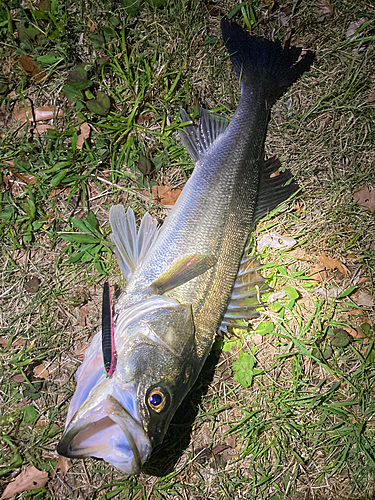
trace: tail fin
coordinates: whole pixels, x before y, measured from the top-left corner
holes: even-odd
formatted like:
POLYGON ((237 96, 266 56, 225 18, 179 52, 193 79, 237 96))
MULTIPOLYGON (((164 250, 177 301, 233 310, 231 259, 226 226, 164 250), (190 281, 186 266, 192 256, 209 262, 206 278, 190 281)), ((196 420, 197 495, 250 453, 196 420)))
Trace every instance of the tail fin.
POLYGON ((283 48, 279 42, 272 42, 262 37, 250 35, 236 23, 230 23, 227 18, 223 18, 221 22, 222 35, 238 78, 241 79, 241 92, 248 85, 254 83, 258 86, 263 83, 266 90, 267 99, 271 105, 284 93, 289 86, 293 83, 306 71, 310 68, 314 58, 314 53, 310 51, 301 56, 302 49, 297 47, 283 48))

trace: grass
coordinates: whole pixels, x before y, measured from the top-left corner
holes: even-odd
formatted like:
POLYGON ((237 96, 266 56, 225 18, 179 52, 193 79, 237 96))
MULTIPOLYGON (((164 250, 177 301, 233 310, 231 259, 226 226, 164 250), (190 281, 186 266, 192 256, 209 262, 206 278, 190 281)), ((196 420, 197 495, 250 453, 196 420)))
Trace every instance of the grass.
POLYGON ((374 307, 363 302, 360 293, 374 294, 374 216, 353 202, 352 191, 366 184, 374 188, 374 100, 374 7, 368 2, 336 1, 332 17, 322 17, 322 9, 304 0, 294 5, 222 1, 206 5, 201 1, 162 0, 83 3, 55 2, 30 3, 26 9, 11 0, 0 5, 1 58, 0 165, 2 176, 0 211, 1 255, 1 331, 0 478, 3 489, 17 471, 31 465, 49 472, 49 480, 43 488, 19 494, 18 498, 160 499, 178 497, 189 499, 374 498, 375 442, 374 307), (258 258, 273 290, 264 296, 270 303, 248 332, 237 331, 233 340, 218 340, 194 389, 176 413, 165 440, 139 478, 126 477, 98 460, 74 461, 67 474, 53 472, 57 464, 56 446, 75 385, 74 373, 100 321, 101 287, 107 278, 120 290, 124 283, 115 261, 109 239, 108 212, 115 202, 133 207, 138 219, 148 210, 155 218, 165 218, 166 210, 151 194, 152 187, 161 184, 181 189, 192 171, 190 160, 177 138, 180 105, 197 117, 199 103, 231 116, 238 102, 238 86, 220 38, 218 11, 247 26, 253 33, 281 39, 292 32, 292 41, 316 50, 315 65, 274 107, 266 142, 267 156, 277 154, 303 188, 294 200, 271 213, 259 224, 253 237, 258 240, 271 230, 296 239, 293 249, 263 251, 258 258), (51 106, 53 127, 39 135, 31 116, 24 126, 14 119, 14 108, 51 106), (311 269, 323 252, 346 266, 347 274, 327 267, 324 283, 311 278, 311 269), (28 55, 45 75, 39 81, 18 64, 20 55, 28 55), (349 23, 363 19, 356 38, 347 38, 349 23), (90 135, 81 138, 84 123, 89 123, 90 135), (286 25, 283 16, 293 13, 286 25), (339 297, 328 298, 333 289, 339 297), (273 301, 273 292, 282 293, 273 301))

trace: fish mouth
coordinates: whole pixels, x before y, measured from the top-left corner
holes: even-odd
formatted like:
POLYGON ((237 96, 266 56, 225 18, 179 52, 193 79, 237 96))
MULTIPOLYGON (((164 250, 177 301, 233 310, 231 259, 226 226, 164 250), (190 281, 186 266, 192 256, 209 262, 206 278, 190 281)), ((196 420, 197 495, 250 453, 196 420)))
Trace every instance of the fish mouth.
POLYGON ((57 449, 58 454, 70 458, 83 458, 92 457, 101 458, 110 463, 126 474, 136 474, 140 472, 142 465, 149 457, 151 450, 151 443, 140 421, 122 404, 109 393, 103 403, 83 414, 79 410, 74 416, 66 429, 57 449))

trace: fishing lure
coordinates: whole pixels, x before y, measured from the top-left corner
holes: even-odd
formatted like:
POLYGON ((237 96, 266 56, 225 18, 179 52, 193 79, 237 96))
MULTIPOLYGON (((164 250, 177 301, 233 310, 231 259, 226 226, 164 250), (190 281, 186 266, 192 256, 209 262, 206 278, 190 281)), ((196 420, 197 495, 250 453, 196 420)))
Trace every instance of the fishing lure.
POLYGON ((113 373, 114 369, 115 352, 114 351, 114 334, 113 323, 112 308, 110 288, 108 282, 105 281, 103 291, 102 314, 102 346, 103 360, 105 371, 109 378, 113 373))

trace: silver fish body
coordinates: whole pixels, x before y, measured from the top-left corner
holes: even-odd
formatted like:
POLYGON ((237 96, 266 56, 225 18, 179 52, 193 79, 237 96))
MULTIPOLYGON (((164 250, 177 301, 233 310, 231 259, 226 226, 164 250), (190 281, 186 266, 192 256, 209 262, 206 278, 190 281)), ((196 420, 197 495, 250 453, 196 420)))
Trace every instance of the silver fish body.
MULTIPOLYGON (((269 177, 280 165, 274 158, 264 163, 264 141, 271 107, 276 100, 311 64, 313 57, 310 51, 300 58, 301 50, 294 47, 283 50, 279 44, 249 35, 237 25, 222 19, 222 32, 237 76, 241 78, 241 100, 230 124, 224 118, 202 109, 198 129, 190 125, 182 131, 181 138, 195 162, 194 172, 160 230, 147 213, 137 233, 133 212, 121 206, 111 207, 110 218, 116 255, 127 284, 114 309, 114 341, 117 363, 112 377, 106 377, 101 354, 101 331, 96 335, 77 374, 77 388, 68 412, 66 428, 58 448, 60 454, 71 457, 92 457, 102 458, 127 474, 137 474, 155 446, 161 442, 173 415, 195 381, 209 353, 219 327, 235 325, 238 319, 255 317, 258 304, 256 285, 263 286, 263 281, 252 267, 251 262, 244 252, 252 226, 258 218, 287 198, 296 190, 296 184, 283 185, 291 176, 286 172, 276 177, 269 177)), ((182 110, 182 119, 188 122, 188 115, 182 110)))

